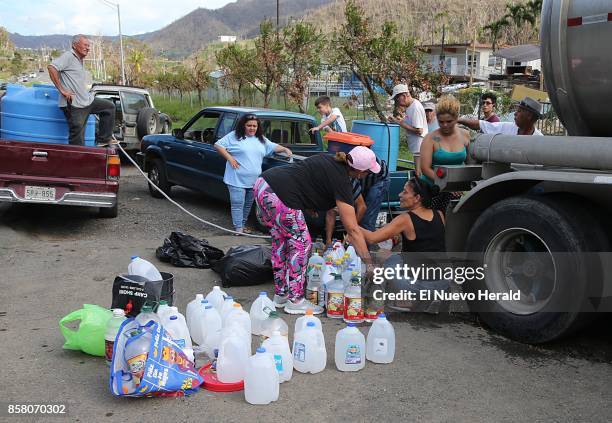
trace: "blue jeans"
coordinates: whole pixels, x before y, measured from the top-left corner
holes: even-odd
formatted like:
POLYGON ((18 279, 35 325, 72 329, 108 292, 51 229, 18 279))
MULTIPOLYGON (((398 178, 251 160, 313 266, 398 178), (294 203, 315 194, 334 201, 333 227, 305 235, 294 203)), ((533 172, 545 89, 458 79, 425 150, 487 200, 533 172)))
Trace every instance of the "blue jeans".
POLYGON ((235 229, 240 230, 245 227, 253 203, 254 197, 252 188, 243 188, 230 185, 227 185, 230 197, 232 222, 235 229))
POLYGON ((390 183, 390 179, 388 176, 387 178, 378 182, 371 186, 365 195, 364 198, 367 208, 363 217, 359 224, 364 228, 370 231, 374 231, 377 217, 381 207, 382 202, 387 198, 390 183))

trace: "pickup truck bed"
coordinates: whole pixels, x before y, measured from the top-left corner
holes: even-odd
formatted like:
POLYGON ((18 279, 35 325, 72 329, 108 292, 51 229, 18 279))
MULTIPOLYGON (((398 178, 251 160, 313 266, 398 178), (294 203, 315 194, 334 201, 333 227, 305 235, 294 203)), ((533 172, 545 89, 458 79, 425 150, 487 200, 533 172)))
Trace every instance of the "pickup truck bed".
POLYGON ((120 168, 119 158, 114 148, 92 147, 4 140, 0 139, 0 201, 5 202, 32 203, 99 207, 101 217, 117 217, 117 197, 120 168))

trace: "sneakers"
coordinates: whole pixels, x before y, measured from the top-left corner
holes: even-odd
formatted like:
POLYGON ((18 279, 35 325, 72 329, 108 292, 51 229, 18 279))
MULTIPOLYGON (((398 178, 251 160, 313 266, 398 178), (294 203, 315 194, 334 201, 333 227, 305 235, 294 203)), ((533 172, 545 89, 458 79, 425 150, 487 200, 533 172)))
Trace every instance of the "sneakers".
POLYGON ((274 304, 276 308, 281 308, 285 306, 287 302, 287 297, 278 295, 275 294, 273 300, 274 304))
POLYGON ((294 303, 291 301, 287 301, 284 309, 285 313, 292 314, 305 314, 307 309, 311 309, 314 315, 321 314, 323 313, 323 308, 303 298, 300 302, 294 303))

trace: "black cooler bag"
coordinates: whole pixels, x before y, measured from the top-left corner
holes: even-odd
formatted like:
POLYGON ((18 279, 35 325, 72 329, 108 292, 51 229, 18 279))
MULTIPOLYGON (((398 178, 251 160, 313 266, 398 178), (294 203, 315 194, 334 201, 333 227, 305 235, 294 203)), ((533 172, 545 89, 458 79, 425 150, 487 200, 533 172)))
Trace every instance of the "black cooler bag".
POLYGON ((143 277, 135 275, 120 275, 116 277, 113 284, 112 303, 111 308, 119 308, 123 309, 128 317, 134 317, 139 313, 142 306, 146 303, 153 305, 156 311, 159 301, 166 300, 169 306, 173 305, 174 294, 173 281, 173 275, 165 272, 160 272, 162 276, 162 280, 156 281, 150 281, 143 277))

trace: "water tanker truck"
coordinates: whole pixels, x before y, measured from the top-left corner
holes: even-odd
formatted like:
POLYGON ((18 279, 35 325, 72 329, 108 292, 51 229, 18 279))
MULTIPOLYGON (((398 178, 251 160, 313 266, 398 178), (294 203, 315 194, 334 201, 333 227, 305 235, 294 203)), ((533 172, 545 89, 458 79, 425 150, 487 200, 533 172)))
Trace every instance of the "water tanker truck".
POLYGON ((469 150, 469 156, 477 164, 437 169, 437 184, 446 191, 466 191, 449 212, 447 220, 447 251, 460 251, 487 268, 485 280, 463 284, 462 290, 505 292, 521 290, 520 301, 469 302, 470 309, 491 329, 511 338, 528 343, 545 343, 566 335, 589 323, 601 312, 610 310, 610 258, 612 231, 610 220, 612 213, 612 113, 609 102, 612 97, 612 2, 608 0, 544 0, 541 18, 541 55, 544 79, 552 105, 568 132, 568 136, 550 136, 478 135, 469 150))

